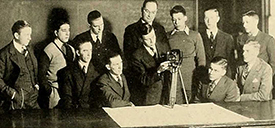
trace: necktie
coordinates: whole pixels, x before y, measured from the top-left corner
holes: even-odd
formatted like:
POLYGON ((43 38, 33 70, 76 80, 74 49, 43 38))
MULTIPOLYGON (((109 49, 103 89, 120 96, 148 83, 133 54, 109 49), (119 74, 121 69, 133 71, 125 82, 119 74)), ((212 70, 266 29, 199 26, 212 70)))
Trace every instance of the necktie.
POLYGON ((248 65, 247 63, 244 67, 242 77, 243 77, 243 81, 245 81, 249 73, 248 69, 248 65))
POLYGON ((66 55, 66 43, 63 43, 62 47, 61 48, 62 52, 66 55))
POLYGON ((118 76, 117 77, 117 82, 121 85, 119 86, 123 87, 123 83, 121 78, 118 76))
POLYGON ((25 57, 26 55, 27 57, 28 51, 26 47, 22 47, 23 50, 22 53, 25 57))
POLYGON ((82 70, 86 75, 86 66, 84 65, 82 69, 82 70))
POLYGON ((215 82, 214 81, 210 83, 209 86, 208 97, 210 97, 210 95, 211 95, 213 91, 215 86, 215 82))
POLYGON ((96 44, 100 44, 100 41, 98 35, 96 37, 96 44))
POLYGON ((214 36, 212 32, 210 32, 210 39, 213 44, 214 41, 214 36))

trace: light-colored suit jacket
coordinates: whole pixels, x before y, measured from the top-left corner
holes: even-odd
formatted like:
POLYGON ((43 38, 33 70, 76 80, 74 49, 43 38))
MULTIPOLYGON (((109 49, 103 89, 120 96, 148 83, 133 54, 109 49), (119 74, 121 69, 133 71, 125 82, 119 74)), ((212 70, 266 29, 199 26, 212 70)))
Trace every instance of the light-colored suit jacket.
POLYGON ((208 98, 209 87, 210 89, 209 84, 202 84, 201 89, 200 87, 200 92, 198 93, 198 97, 201 102, 218 102, 222 101, 227 102, 234 102, 239 101, 240 97, 240 94, 239 89, 237 85, 233 80, 226 76, 223 76, 219 81, 217 85, 215 87, 213 91, 209 97, 208 98))
POLYGON ((272 87, 273 89, 272 82, 272 69, 270 65, 269 65, 263 60, 259 58, 258 58, 255 63, 250 70, 248 75, 245 81, 243 83, 242 81, 242 77, 243 71, 245 67, 244 65, 238 67, 237 71, 237 75, 236 80, 241 92, 241 101, 264 101, 271 100, 272 98, 272 87))

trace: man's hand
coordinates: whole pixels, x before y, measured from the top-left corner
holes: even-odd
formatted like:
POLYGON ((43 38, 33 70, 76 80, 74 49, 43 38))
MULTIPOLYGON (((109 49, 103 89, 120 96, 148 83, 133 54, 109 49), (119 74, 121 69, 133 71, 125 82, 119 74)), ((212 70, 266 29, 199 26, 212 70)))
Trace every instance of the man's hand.
POLYGON ((157 73, 160 73, 168 69, 169 69, 169 67, 170 61, 165 61, 161 63, 157 70, 157 73))

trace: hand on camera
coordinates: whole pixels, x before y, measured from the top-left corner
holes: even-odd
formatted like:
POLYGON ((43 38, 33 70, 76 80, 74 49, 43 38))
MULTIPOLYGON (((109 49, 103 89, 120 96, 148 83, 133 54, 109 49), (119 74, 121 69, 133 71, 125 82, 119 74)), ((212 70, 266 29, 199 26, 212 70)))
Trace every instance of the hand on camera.
POLYGON ((170 61, 165 61, 161 63, 157 70, 157 73, 160 73, 164 71, 169 69, 169 67, 170 61))

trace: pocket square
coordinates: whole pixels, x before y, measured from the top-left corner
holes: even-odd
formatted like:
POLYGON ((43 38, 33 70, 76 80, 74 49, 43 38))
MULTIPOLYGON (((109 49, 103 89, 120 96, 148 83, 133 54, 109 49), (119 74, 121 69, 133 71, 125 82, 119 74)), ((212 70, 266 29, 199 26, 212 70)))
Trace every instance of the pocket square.
POLYGON ((252 82, 254 83, 259 82, 259 80, 255 78, 252 82))

